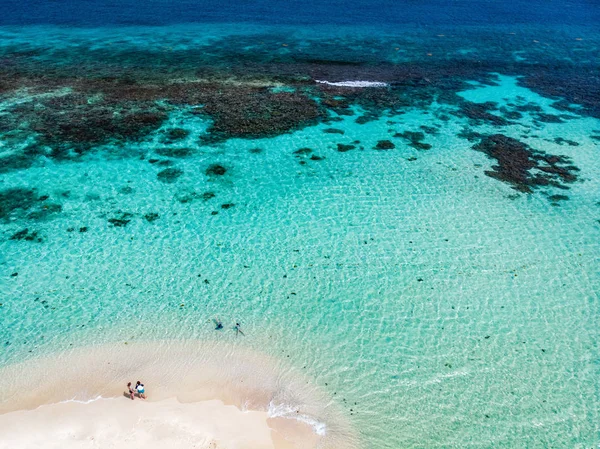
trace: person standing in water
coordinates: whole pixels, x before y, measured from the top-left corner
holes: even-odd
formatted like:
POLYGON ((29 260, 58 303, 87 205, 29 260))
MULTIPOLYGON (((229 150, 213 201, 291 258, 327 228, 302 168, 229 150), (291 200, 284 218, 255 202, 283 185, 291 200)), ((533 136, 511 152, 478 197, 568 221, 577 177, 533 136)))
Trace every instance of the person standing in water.
POLYGON ((146 399, 144 384, 143 384, 139 381, 137 381, 136 385, 136 389, 139 397, 143 399, 146 399))
POLYGON ((244 336, 245 335, 242 331, 240 327, 240 323, 238 322, 237 321, 234 327, 235 331, 236 331, 236 335, 242 334, 240 335, 244 336))
POLYGON ((213 319, 213 321, 215 325, 215 330, 219 330, 223 329, 223 326, 221 321, 218 317, 217 319, 213 319))

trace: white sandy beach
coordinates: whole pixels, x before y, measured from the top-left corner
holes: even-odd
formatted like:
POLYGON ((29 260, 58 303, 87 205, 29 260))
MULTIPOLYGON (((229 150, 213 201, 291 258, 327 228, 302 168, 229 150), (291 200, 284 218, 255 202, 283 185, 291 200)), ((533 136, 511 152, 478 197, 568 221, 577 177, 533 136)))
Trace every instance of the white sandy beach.
POLYGON ((307 384, 307 380, 278 365, 276 361, 255 352, 214 344, 194 342, 154 342, 83 348, 29 361, 0 370, 3 381, 0 385, 0 449, 27 448, 55 448, 66 449, 98 447, 120 449, 150 448, 277 449, 340 448, 351 447, 348 426, 328 404, 326 394, 307 384), (129 399, 125 393, 127 380, 134 382, 140 378, 145 383, 148 399, 129 399))
MULTIPOLYGON (((0 448, 12 449, 17 448, 45 448, 50 449, 101 448, 156 449, 168 448, 229 449, 283 449, 300 447, 269 426, 269 418, 266 412, 250 411, 242 412, 236 407, 217 400, 188 403, 181 403, 174 398, 155 402, 138 399, 133 401, 122 398, 100 399, 88 403, 66 402, 42 406, 34 410, 18 411, 0 415, 0 448)), ((305 429, 306 444, 312 445, 309 429, 305 429)))

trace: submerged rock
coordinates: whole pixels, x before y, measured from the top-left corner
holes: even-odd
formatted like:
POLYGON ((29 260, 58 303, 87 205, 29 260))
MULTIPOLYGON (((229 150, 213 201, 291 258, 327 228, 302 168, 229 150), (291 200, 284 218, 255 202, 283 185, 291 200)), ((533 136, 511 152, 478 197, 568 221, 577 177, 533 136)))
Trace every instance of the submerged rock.
POLYGON ((515 190, 526 193, 532 193, 534 189, 550 186, 568 190, 568 184, 575 182, 578 178, 576 174, 579 169, 571 164, 570 157, 552 155, 534 149, 516 139, 499 134, 482 137, 480 144, 476 144, 473 149, 482 152, 491 158, 497 160, 497 165, 492 166, 492 170, 488 170, 484 173, 491 177, 510 184, 515 190))
POLYGON ((159 219, 159 214, 154 212, 150 212, 143 215, 143 217, 147 222, 151 223, 159 219))
POLYGON ((421 142, 425 139, 425 133, 421 132, 406 131, 402 133, 396 133, 393 137, 402 138, 408 141, 410 146, 418 150, 429 150, 432 146, 429 144, 421 142))
POLYGON ((338 143, 337 146, 337 151, 340 152, 346 152, 352 150, 356 148, 356 146, 351 144, 344 144, 338 143))
POLYGON ((183 170, 176 168, 168 168, 159 172, 157 175, 158 180, 164 183, 168 183, 169 184, 173 183, 183 174, 183 170))
POLYGON ((163 141, 167 143, 184 139, 189 136, 190 133, 191 132, 183 128, 172 128, 165 131, 165 135, 163 139, 163 141))
POLYGON ((334 134, 341 134, 341 135, 345 134, 345 131, 335 128, 328 128, 321 130, 325 133, 334 134))
POLYGON ((43 239, 40 234, 36 231, 31 231, 27 228, 17 232, 10 237, 10 240, 15 240, 32 241, 40 243, 44 240, 43 239))
POLYGON ((38 198, 34 189, 20 188, 10 188, 0 192, 0 219, 4 221, 8 221, 12 218, 17 218, 23 216, 25 212, 32 208, 37 204, 38 198))
POLYGON ((374 149, 379 150, 385 150, 394 149, 395 147, 395 145, 389 140, 380 140, 374 148, 374 149))
POLYGON ((181 147, 167 147, 163 148, 159 148, 154 150, 157 154, 165 157, 182 158, 189 156, 194 153, 194 149, 187 147, 179 148, 181 147))
POLYGON ((108 222, 114 227, 124 227, 130 222, 132 217, 133 217, 133 214, 126 212, 120 212, 117 217, 112 218, 108 219, 108 222))
POLYGON ((312 153, 313 151, 312 149, 305 147, 306 148, 301 148, 293 152, 295 153, 292 154, 299 156, 304 156, 312 153))
POLYGON ((217 164, 212 164, 206 169, 205 173, 209 176, 220 176, 224 175, 227 171, 227 170, 224 166, 217 164))

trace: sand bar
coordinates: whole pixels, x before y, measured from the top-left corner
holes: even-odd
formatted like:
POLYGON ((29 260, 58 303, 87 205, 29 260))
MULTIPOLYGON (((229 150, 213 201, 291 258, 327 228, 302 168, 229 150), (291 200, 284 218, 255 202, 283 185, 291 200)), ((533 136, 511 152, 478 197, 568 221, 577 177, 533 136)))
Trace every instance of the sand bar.
POLYGON ((288 366, 255 351, 220 343, 163 341, 155 342, 87 347, 32 360, 0 370, 3 381, 0 387, 0 448, 82 448, 89 447, 132 448, 237 448, 241 449, 348 448, 355 446, 350 427, 325 393, 288 366), (132 402, 125 394, 126 382, 140 379, 147 385, 148 401, 136 398, 132 402))

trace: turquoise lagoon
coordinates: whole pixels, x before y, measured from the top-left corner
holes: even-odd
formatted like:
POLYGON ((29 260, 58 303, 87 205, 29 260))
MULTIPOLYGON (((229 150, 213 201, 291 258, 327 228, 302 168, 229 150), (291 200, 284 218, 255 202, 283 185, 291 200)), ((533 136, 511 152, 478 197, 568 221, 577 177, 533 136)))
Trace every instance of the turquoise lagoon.
MULTIPOLYGON (((599 441, 598 293, 600 289, 600 188, 600 120, 574 103, 559 109, 556 97, 528 87, 523 75, 491 66, 485 79, 472 79, 456 89, 456 95, 473 106, 494 102, 491 114, 503 109, 521 112, 500 124, 457 113, 461 106, 437 98, 423 106, 408 104, 401 111, 381 108, 375 113, 358 100, 342 112, 332 107, 326 118, 268 135, 207 140, 214 119, 184 106, 169 106, 166 119, 143 136, 124 142, 100 141, 78 156, 58 158, 46 153, 0 175, 4 214, 0 247, 0 362, 3 366, 76 347, 168 340, 220 341, 233 351, 251 349, 274 357, 284 368, 298 371, 329 396, 329 406, 343 410, 364 448, 501 447, 596 447, 599 441), (478 138, 500 134, 547 154, 565 156, 577 170, 574 182, 527 187, 493 175, 498 158, 476 147, 478 138), (34 191, 33 205, 7 205, 16 188, 34 191), (165 135, 174 128, 187 131, 165 145, 165 135), (246 336, 236 336, 231 327, 238 320, 246 336), (226 329, 215 332, 212 319, 221 318, 226 329), (377 149, 379 141, 391 141, 393 148, 377 149), (342 152, 338 144, 354 146, 342 152)), ((164 39, 166 47, 204 45, 248 31, 213 25, 207 32, 185 26, 163 34, 152 28, 116 30, 44 28, 4 29, 2 37, 6 54, 22 48, 28 71, 50 65, 48 79, 73 62, 64 55, 85 46, 77 56, 94 70, 111 70, 117 62, 96 59, 108 44, 126 47, 118 64, 139 68, 135 48, 164 39)), ((220 72, 218 83, 257 84, 272 92, 297 92, 314 85, 317 74, 332 75, 321 63, 300 84, 268 75, 225 77, 227 60, 213 55, 220 72)), ((3 94, 0 115, 13 115, 17 105, 70 94, 67 87, 44 92, 29 86, 3 94)), ((14 129, 3 129, 0 153, 8 159, 36 141, 35 132, 14 137, 14 129)), ((352 80, 389 82, 389 87, 347 88, 351 93, 393 88, 393 79, 343 77, 338 65, 331 82, 352 80)), ((280 43, 269 51, 285 59, 291 44, 269 29, 263 34, 280 43)), ((412 55, 394 50, 372 56, 402 66, 412 55)), ((468 42, 454 47, 456 57, 480 51, 468 42)), ((534 57, 514 46, 515 61, 534 57)), ((351 57, 366 57, 368 42, 351 57)), ((243 51, 255 56, 258 42, 243 51)), ((414 41, 429 33, 415 30, 414 41)), ((342 86, 335 91, 336 98, 345 96, 342 86)), ((530 175, 544 171, 528 165, 530 175)), ((159 69, 172 70, 172 60, 159 69)), ((182 73, 192 69, 182 60, 182 73)))

